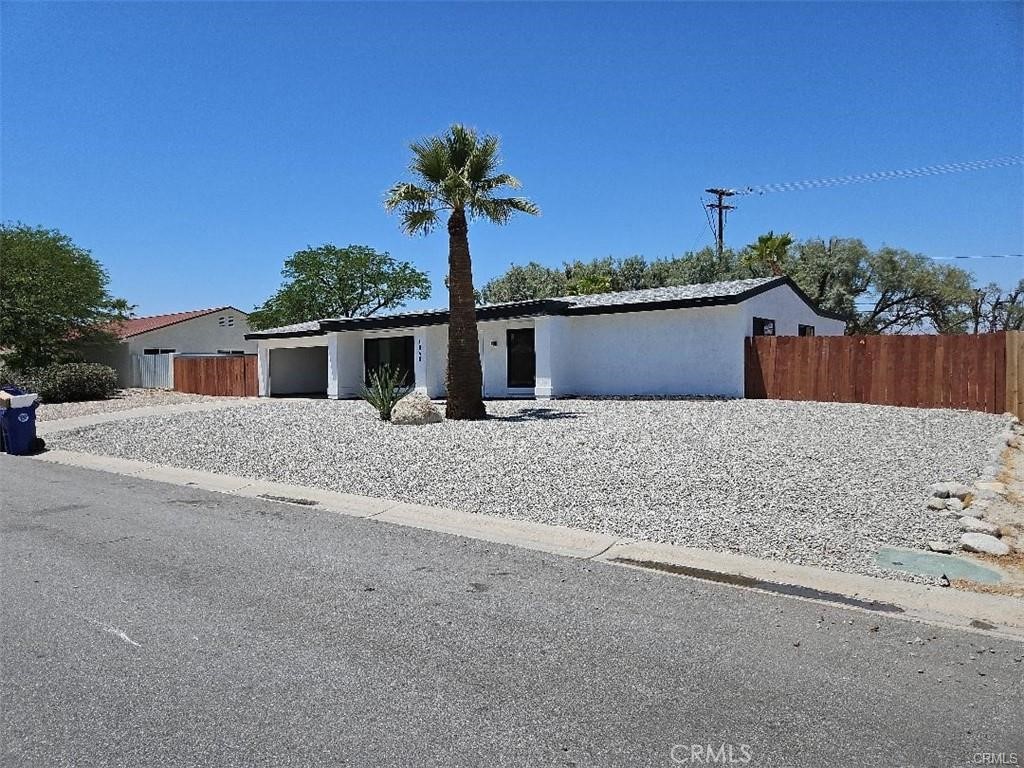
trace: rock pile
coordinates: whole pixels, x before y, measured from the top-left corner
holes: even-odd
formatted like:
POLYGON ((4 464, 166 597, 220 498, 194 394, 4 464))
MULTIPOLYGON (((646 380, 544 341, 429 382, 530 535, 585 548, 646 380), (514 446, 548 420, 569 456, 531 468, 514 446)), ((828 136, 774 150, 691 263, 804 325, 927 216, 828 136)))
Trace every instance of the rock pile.
MULTIPOLYGON (((930 487, 931 495, 926 504, 927 510, 943 512, 952 517, 956 517, 963 533, 960 539, 960 547, 965 551, 1000 556, 1006 555, 1015 549, 1024 552, 1024 537, 1017 538, 1012 527, 1001 527, 992 521, 984 519, 992 503, 1007 495, 1007 485, 999 480, 1002 456, 1005 449, 1024 450, 1024 428, 1019 419, 1013 418, 1007 430, 999 435, 997 443, 989 454, 989 462, 983 469, 977 482, 972 486, 956 482, 939 482, 930 487)), ((933 541, 928 543, 928 549, 938 552, 952 552, 952 546, 933 541)))

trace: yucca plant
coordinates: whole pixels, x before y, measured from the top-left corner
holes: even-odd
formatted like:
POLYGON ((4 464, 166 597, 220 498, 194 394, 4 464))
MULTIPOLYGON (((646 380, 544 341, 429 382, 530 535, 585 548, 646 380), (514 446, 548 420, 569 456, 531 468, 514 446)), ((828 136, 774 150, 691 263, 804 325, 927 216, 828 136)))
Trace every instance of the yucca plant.
POLYGON ((414 389, 408 385, 405 371, 397 367, 385 364, 378 367, 367 375, 368 382, 361 389, 361 397, 378 411, 382 421, 390 421, 392 412, 396 404, 414 389))

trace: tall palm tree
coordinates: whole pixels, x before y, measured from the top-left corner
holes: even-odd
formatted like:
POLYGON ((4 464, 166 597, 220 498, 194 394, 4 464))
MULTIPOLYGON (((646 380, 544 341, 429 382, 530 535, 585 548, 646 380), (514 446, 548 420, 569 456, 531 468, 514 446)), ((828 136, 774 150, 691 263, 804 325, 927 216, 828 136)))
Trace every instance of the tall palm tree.
POLYGON ((494 136, 478 136, 474 130, 455 123, 444 135, 425 138, 410 145, 413 155, 410 168, 418 183, 399 182, 389 190, 385 203, 386 210, 401 213, 403 230, 408 234, 427 234, 439 224, 443 212, 448 210, 447 225, 449 237, 449 308, 447 394, 446 416, 450 419, 479 419, 487 417, 482 397, 482 379, 471 261, 468 238, 468 218, 484 219, 497 224, 507 224, 515 212, 539 215, 539 208, 528 199, 520 197, 497 197, 495 193, 504 188, 517 189, 521 184, 514 176, 496 172, 500 164, 499 139, 494 136))

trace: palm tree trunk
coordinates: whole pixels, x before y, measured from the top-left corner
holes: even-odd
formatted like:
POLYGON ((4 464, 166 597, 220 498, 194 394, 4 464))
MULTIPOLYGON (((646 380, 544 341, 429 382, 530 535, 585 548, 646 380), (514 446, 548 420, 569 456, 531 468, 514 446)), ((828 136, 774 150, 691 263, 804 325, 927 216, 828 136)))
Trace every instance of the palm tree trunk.
POLYGON ((449 245, 449 305, 447 395, 446 418, 451 419, 483 419, 487 416, 482 397, 482 377, 471 261, 468 239, 468 227, 464 210, 455 209, 448 219, 449 245))

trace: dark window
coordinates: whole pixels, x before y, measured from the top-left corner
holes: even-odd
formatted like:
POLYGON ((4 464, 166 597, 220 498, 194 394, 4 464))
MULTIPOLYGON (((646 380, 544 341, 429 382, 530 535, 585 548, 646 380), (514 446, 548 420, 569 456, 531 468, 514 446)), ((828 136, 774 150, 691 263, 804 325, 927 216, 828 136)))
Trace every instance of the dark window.
POLYGON ((753 336, 775 336, 775 322, 773 319, 754 317, 753 320, 753 336))
POLYGON ((175 353, 175 349, 155 348, 147 348, 143 350, 143 354, 147 355, 170 354, 175 353))
POLYGON ((246 353, 241 350, 225 350, 217 350, 217 354, 228 355, 243 355, 246 353))
POLYGON ((806 325, 800 324, 798 327, 798 335, 802 337, 811 337, 815 336, 815 327, 812 325, 806 325))
POLYGON ((369 375, 381 367, 387 365, 402 371, 405 378, 405 384, 409 386, 415 386, 414 343, 414 336, 404 336, 400 337, 370 338, 364 340, 364 366, 366 380, 369 384, 369 375))
POLYGON ((507 387, 512 388, 535 388, 535 371, 536 363, 534 342, 535 338, 533 328, 507 329, 507 387))

